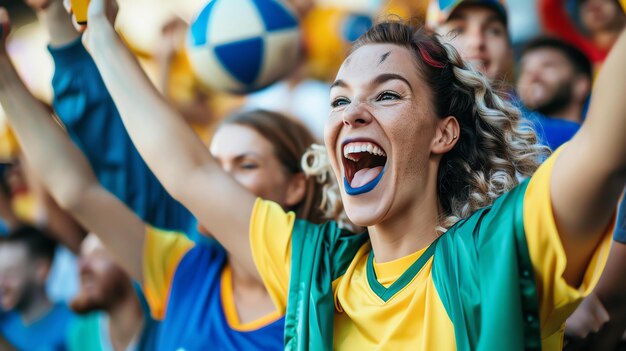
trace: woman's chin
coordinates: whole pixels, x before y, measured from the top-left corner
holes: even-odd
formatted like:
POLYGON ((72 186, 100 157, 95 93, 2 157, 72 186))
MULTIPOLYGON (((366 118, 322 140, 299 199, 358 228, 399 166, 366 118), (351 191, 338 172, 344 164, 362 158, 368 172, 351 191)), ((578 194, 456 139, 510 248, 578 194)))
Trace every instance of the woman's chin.
POLYGON ((353 201, 356 199, 349 199, 348 201, 344 201, 344 207, 347 215, 351 222, 360 227, 370 227, 379 224, 384 218, 387 212, 386 207, 380 199, 373 199, 369 201, 353 201))
POLYGON ((388 212, 394 197, 393 195, 395 188, 389 181, 388 177, 382 177, 382 180, 371 189, 356 195, 352 195, 347 191, 352 189, 346 189, 346 183, 342 184, 342 199, 345 211, 351 222, 358 226, 365 227, 373 226, 383 221, 388 212))

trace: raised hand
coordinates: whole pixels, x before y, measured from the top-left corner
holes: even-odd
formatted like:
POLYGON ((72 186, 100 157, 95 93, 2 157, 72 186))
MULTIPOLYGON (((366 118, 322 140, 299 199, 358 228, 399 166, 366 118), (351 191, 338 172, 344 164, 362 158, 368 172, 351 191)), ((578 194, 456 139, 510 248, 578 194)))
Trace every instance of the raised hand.
POLYGON ((114 24, 116 19, 119 7, 116 0, 90 0, 90 3, 88 11, 88 20, 105 19, 112 25, 114 24))
POLYGON ((84 33, 82 38, 83 44, 88 51, 90 50, 93 35, 93 27, 103 24, 107 27, 113 28, 118 12, 119 7, 116 0, 90 0, 87 16, 88 26, 78 24, 72 10, 71 5, 69 0, 64 0, 64 4, 66 8, 72 15, 72 20, 76 28, 84 33))

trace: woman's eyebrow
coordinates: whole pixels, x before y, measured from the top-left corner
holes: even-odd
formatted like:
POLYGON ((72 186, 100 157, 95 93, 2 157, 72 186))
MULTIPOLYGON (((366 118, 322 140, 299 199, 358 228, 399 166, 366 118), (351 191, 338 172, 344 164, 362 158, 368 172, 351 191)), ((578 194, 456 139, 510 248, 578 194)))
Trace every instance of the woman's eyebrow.
POLYGON ((339 79, 337 80, 331 84, 330 89, 332 89, 336 87, 347 87, 347 85, 343 80, 339 79))
MULTIPOLYGON (((370 85, 379 85, 387 81, 392 80, 399 80, 405 83, 413 93, 413 88, 407 79, 398 74, 392 73, 384 73, 377 76, 370 81, 370 85)), ((340 87, 347 88, 348 86, 346 82, 340 79, 339 79, 331 84, 330 89, 332 89, 336 87, 340 87)))
POLYGON ((403 82, 408 86, 411 91, 412 92, 413 92, 413 88, 409 81, 400 75, 399 74, 391 73, 385 73, 379 75, 373 79, 371 80, 370 85, 379 85, 387 81, 392 80, 399 80, 403 82))

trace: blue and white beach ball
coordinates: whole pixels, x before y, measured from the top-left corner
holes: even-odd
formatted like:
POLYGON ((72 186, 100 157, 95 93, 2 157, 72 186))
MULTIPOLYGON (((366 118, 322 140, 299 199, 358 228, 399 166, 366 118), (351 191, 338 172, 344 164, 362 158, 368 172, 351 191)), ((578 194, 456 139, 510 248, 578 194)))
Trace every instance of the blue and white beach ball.
POLYGON ((301 41, 298 20, 294 12, 281 1, 277 0, 212 0, 202 10, 195 19, 190 27, 187 43, 188 55, 194 72, 202 82, 218 90, 236 93, 247 93, 261 89, 288 75, 298 63, 301 49, 301 41))

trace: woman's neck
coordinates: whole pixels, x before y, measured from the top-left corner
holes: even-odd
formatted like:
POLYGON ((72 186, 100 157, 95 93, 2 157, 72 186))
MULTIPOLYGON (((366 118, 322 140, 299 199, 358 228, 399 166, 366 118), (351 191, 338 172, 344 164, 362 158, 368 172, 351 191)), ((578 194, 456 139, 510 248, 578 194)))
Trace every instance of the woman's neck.
POLYGON ((240 323, 249 323, 274 312, 276 308, 273 303, 270 296, 262 282, 250 275, 237 261, 232 259, 229 254, 228 263, 231 269, 231 278, 233 299, 238 318, 240 323))
POLYGON ((395 211, 397 214, 376 225, 368 227, 369 234, 372 247, 377 262, 380 263, 388 262, 411 254, 424 248, 431 244, 438 236, 436 228, 439 224, 439 218, 440 214, 438 198, 436 192, 436 187, 432 187, 433 191, 425 192, 425 196, 421 196, 404 209, 395 211))
POLYGON ((438 236, 435 229, 438 224, 436 215, 431 217, 420 214, 418 220, 417 216, 405 216, 408 217, 389 223, 384 223, 368 228, 372 248, 377 263, 382 263, 392 261, 407 256, 424 248, 430 245, 438 236))

